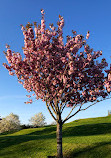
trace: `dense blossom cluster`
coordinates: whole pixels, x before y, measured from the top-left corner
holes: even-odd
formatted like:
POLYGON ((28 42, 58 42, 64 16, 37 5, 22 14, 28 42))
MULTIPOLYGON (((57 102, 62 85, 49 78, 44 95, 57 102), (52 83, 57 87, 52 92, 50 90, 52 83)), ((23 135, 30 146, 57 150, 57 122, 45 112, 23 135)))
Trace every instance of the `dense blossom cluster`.
POLYGON ((105 71, 107 74, 107 79, 106 77, 104 84, 105 82, 105 86, 108 92, 110 93, 111 91, 111 63, 110 65, 110 69, 109 70, 105 70, 105 71))
MULTIPOLYGON (((34 21, 34 29, 29 22, 26 27, 22 26, 22 29, 24 37, 24 46, 23 51, 25 56, 23 60, 20 53, 14 53, 8 46, 6 53, 6 57, 10 66, 5 63, 4 62, 4 66, 9 70, 9 74, 12 75, 16 74, 18 80, 28 92, 32 92, 36 95, 36 99, 42 99, 42 100, 52 104, 53 109, 54 111, 58 110, 53 105, 58 105, 59 109, 63 109, 64 105, 70 107, 90 101, 95 101, 99 96, 104 98, 108 95, 105 89, 104 84, 105 79, 104 75, 103 70, 107 65, 105 58, 99 63, 95 60, 102 55, 102 51, 95 51, 86 44, 86 41, 83 36, 79 34, 77 35, 75 31, 73 31, 73 36, 67 36, 67 41, 64 45, 63 38, 63 32, 64 20, 62 16, 59 16, 59 22, 57 23, 58 27, 57 29, 50 23, 50 29, 46 29, 44 15, 44 10, 41 10, 42 18, 41 25, 37 25, 34 21), (79 51, 82 47, 84 51, 79 51)), ((111 82, 111 72, 108 76, 108 82, 106 79, 106 86, 109 93, 111 91, 111 87, 109 81, 111 82)), ((86 37, 87 40, 90 34, 88 30, 86 37)), ((30 99, 27 103, 32 103, 32 99, 30 99)))
POLYGON ((18 130, 20 129, 20 123, 19 116, 12 113, 9 114, 9 115, 4 118, 3 117, 1 121, 0 119, 0 133, 8 132, 18 130))
POLYGON ((44 125, 46 125, 45 118, 45 116, 41 113, 43 112, 41 112, 36 114, 32 117, 31 117, 30 121, 29 119, 31 125, 34 127, 46 126, 44 125))

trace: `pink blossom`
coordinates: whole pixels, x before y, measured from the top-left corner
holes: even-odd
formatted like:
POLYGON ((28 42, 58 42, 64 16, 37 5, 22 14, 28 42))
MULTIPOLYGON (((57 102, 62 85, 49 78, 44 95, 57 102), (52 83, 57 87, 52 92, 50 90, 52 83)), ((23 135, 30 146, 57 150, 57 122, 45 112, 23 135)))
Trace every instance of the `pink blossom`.
POLYGON ((108 81, 111 81, 111 73, 109 73, 108 76, 108 81))
POLYGON ((44 14, 44 10, 42 8, 41 10, 41 14, 44 14))
POLYGON ((32 99, 31 100, 30 98, 29 103, 32 103, 32 99))
POLYGON ((90 34, 88 30, 86 37, 86 39, 89 39, 90 34))
POLYGON ((9 71, 9 75, 13 75, 12 76, 15 74, 11 71, 9 71))
POLYGON ((23 82, 21 81, 17 81, 21 84, 23 84, 23 82))
POLYGON ((96 99, 96 97, 93 97, 94 102, 96 99))
POLYGON ((25 95, 29 98, 32 96, 29 95, 25 95))
POLYGON ((70 107, 70 104, 65 105, 68 107, 70 107))
POLYGON ((83 90, 82 95, 85 96, 86 94, 85 90, 84 92, 83 90))

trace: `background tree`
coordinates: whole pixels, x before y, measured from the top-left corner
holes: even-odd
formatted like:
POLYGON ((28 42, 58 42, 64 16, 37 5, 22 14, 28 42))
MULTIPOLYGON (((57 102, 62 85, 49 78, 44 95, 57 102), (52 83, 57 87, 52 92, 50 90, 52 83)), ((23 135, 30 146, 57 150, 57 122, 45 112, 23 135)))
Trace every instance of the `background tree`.
POLYGON ((41 113, 43 112, 41 112, 36 114, 32 117, 31 118, 29 121, 30 123, 33 127, 43 126, 46 125, 45 118, 45 116, 41 113))
POLYGON ((57 123, 58 122, 55 121, 51 122, 50 126, 51 125, 57 125, 57 123))
POLYGON ((0 122, 0 133, 8 132, 18 130, 20 129, 20 123, 19 116, 12 113, 10 114, 4 118, 2 118, 2 120, 0 122))
MULTIPOLYGON (((108 93, 110 93, 111 87, 109 84, 109 91, 107 92, 105 89, 105 77, 103 72, 104 68, 108 65, 105 59, 102 59, 100 63, 96 59, 102 55, 102 51, 93 51, 86 42, 83 35, 77 34, 76 31, 72 31, 72 37, 68 35, 65 45, 63 39, 63 31, 64 21, 63 17, 59 15, 59 20, 57 24, 57 28, 55 28, 53 24, 50 24, 50 30, 46 29, 44 17, 44 10, 41 10, 42 17, 41 21, 41 25, 37 25, 34 21, 34 32, 32 24, 28 23, 26 27, 22 26, 22 29, 24 37, 24 45, 23 50, 25 58, 24 56, 23 60, 20 53, 16 53, 11 50, 7 44, 7 50, 8 51, 4 52, 8 61, 10 65, 4 64, 5 68, 9 69, 9 75, 16 75, 19 81, 28 92, 34 92, 36 99, 41 99, 46 102, 47 109, 53 118, 57 123, 57 157, 61 158, 63 156, 62 151, 62 127, 64 123, 79 112, 87 109, 98 102, 110 97, 108 97, 108 93), (69 107, 72 108, 70 112, 65 119, 61 117, 65 107, 69 107), (90 104, 84 104, 86 103, 92 103, 90 104)), ((26 103, 32 103, 31 95, 26 103)), ((90 35, 88 30, 86 37, 87 40, 90 35)))

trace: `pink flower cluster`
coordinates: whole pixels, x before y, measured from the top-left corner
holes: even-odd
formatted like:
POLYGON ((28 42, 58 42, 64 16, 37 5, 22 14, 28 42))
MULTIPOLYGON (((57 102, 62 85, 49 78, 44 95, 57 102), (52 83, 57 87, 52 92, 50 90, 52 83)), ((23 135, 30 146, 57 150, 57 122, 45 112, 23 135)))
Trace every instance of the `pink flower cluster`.
POLYGON ((110 69, 109 70, 105 70, 105 71, 107 74, 107 78, 105 80, 105 86, 108 92, 110 93, 111 91, 111 63, 110 65, 110 69))
POLYGON ((89 39, 90 34, 88 30, 86 37, 86 39, 89 39))
MULTIPOLYGON (((94 50, 87 45, 82 35, 76 34, 72 37, 68 36, 66 45, 63 42, 63 32, 64 20, 62 16, 59 16, 58 29, 56 30, 54 26, 50 25, 51 30, 46 29, 45 25, 44 14, 44 10, 41 10, 42 18, 41 25, 34 24, 34 29, 29 23, 26 29, 23 25, 22 28, 24 39, 24 46, 23 51, 25 56, 23 60, 20 53, 12 53, 11 49, 7 48, 6 55, 7 60, 10 65, 4 63, 5 68, 9 70, 10 75, 16 75, 20 84, 23 84, 23 86, 28 92, 32 92, 36 95, 36 99, 41 99, 48 102, 58 103, 58 106, 62 101, 63 105, 66 102, 68 107, 73 105, 80 104, 90 101, 95 101, 99 97, 105 97, 108 95, 104 88, 104 82, 105 80, 104 73, 102 73, 103 69, 108 65, 104 59, 100 63, 96 62, 97 58, 102 55, 102 52, 100 51, 95 52, 94 50), (79 52, 81 47, 85 48, 83 52, 79 52)), ((111 81, 111 74, 108 75, 108 80, 111 81)), ((31 98, 27 103, 33 103, 31 98)), ((87 34, 87 40, 89 37, 89 31, 87 34)), ((111 89, 109 91, 108 82, 107 85, 108 93, 111 89)))

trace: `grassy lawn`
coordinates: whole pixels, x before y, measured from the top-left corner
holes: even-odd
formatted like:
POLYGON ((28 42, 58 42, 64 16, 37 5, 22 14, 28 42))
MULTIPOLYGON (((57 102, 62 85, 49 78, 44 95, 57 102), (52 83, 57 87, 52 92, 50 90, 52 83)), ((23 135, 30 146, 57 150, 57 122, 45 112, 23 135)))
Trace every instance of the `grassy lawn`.
MULTIPOLYGON (((64 158, 111 158, 111 116, 107 116, 109 117, 94 118, 77 120, 73 122, 65 124, 63 127, 63 148, 64 158)), ((47 156, 55 156, 56 154, 56 126, 46 126, 48 127, 29 129, 25 129, 15 133, 11 134, 4 135, 0 135, 0 158, 47 158, 47 156)))

